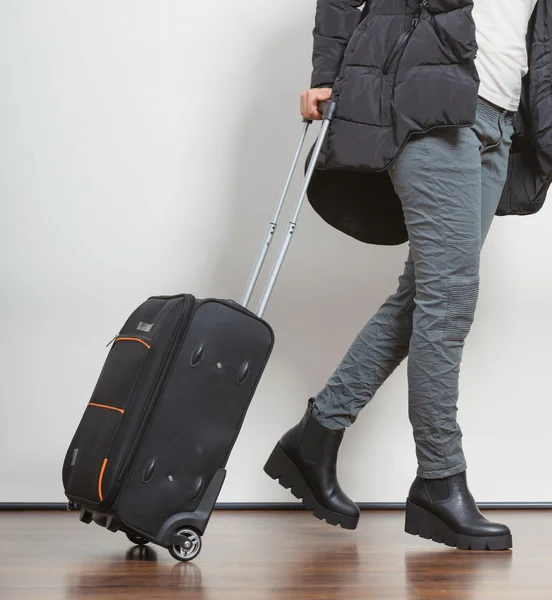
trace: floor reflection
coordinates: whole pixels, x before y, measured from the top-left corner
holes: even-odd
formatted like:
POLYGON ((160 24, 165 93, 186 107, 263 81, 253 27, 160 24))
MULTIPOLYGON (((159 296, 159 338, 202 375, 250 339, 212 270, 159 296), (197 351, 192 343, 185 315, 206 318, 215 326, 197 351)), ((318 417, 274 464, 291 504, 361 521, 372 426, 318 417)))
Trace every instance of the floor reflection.
POLYGON ((496 590, 497 584, 504 585, 504 581, 508 579, 512 563, 512 552, 487 552, 444 550, 435 550, 423 552, 406 552, 405 557, 405 568, 409 591, 409 600, 418 600, 422 597, 443 597, 445 591, 447 600, 479 600, 486 597, 486 591, 496 590))
POLYGON ((77 564, 66 573, 65 598, 69 600, 94 600, 98 599, 121 600, 136 600, 138 589, 142 598, 184 598, 188 600, 214 600, 211 596, 206 594, 202 584, 202 575, 200 567, 193 563, 180 563, 173 560, 158 559, 158 554, 162 549, 157 550, 149 546, 136 546, 120 554, 101 555, 93 562, 77 564))
POLYGON ((170 576, 173 584, 176 584, 186 589, 187 592, 195 592, 198 594, 195 598, 207 598, 202 587, 202 573, 200 568, 194 563, 177 563, 170 568, 170 576))
POLYGON ((359 583, 359 555, 356 543, 352 542, 347 542, 326 550, 307 551, 297 560, 274 563, 274 576, 278 582, 272 586, 278 590, 277 598, 285 598, 287 593, 289 598, 300 598, 312 596, 313 589, 324 589, 324 598, 345 598, 348 591, 359 583))
POLYGON ((158 559, 156 551, 150 546, 146 545, 141 546, 135 546, 129 549, 126 553, 125 557, 127 561, 138 561, 153 562, 157 562, 158 559))

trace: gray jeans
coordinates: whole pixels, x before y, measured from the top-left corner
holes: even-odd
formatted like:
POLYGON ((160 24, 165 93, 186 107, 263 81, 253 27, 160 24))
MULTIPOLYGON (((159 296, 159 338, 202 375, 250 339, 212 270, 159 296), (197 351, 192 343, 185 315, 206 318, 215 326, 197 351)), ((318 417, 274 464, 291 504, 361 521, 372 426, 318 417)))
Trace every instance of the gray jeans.
POLYGON ((351 425, 361 410, 400 363, 408 356, 409 416, 416 444, 419 476, 428 479, 448 477, 466 470, 466 464, 461 441, 462 433, 457 421, 458 382, 464 343, 473 322, 479 290, 480 252, 492 222, 506 180, 508 159, 513 131, 513 116, 480 99, 478 104, 476 124, 470 128, 443 128, 412 138, 406 145, 389 171, 396 191, 402 203, 409 236, 409 254, 395 294, 391 295, 361 331, 326 386, 315 399, 314 415, 326 428, 339 429, 351 425))

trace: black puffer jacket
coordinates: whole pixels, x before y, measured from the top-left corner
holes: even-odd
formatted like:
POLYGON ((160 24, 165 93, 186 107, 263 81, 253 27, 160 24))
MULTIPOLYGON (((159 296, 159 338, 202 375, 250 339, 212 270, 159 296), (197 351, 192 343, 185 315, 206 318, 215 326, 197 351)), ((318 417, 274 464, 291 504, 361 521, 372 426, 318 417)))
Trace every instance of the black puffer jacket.
MULTIPOLYGON (((324 0, 318 0, 314 37, 312 87, 332 87, 337 110, 309 191, 309 201, 323 219, 348 235, 365 242, 384 245, 400 244, 408 240, 400 202, 393 189, 387 169, 411 135, 439 127, 472 126, 475 119, 479 81, 474 61, 477 50, 475 25, 472 16, 473 1, 467 0, 324 0)), ((539 0, 527 31, 530 72, 524 79, 521 105, 515 121, 515 135, 510 159, 508 179, 496 215, 527 215, 536 213, 543 205, 552 177, 552 0, 539 0)))

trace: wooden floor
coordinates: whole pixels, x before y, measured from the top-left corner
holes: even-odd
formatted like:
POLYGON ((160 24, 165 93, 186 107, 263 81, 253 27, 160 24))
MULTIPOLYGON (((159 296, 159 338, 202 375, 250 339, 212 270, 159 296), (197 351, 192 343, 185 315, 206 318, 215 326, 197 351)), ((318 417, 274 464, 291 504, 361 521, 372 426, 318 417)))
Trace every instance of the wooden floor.
POLYGON ((93 524, 87 526, 78 522, 77 513, 41 512, 0 512, 0 599, 5 600, 105 600, 109 599, 272 600, 370 599, 379 600, 552 600, 552 512, 490 512, 491 518, 504 521, 514 530, 514 551, 492 553, 456 551, 403 533, 403 512, 363 512, 360 527, 354 533, 333 528, 302 512, 215 512, 205 537, 203 551, 194 563, 176 563, 165 550, 158 547, 133 548, 122 534, 112 534, 93 524))

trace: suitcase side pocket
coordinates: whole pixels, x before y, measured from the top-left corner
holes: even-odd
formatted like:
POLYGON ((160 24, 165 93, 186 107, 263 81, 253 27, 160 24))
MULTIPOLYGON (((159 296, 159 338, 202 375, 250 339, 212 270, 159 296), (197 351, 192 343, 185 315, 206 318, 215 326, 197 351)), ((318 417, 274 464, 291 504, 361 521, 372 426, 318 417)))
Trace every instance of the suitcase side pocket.
POLYGON ((100 503, 109 493, 109 489, 104 489, 103 483, 106 470, 117 467, 109 463, 110 450, 131 404, 132 397, 151 350, 151 343, 146 337, 128 336, 121 335, 115 339, 114 344, 106 360, 88 404, 66 455, 63 467, 62 476, 66 494, 74 498, 84 499, 92 503, 100 503))

